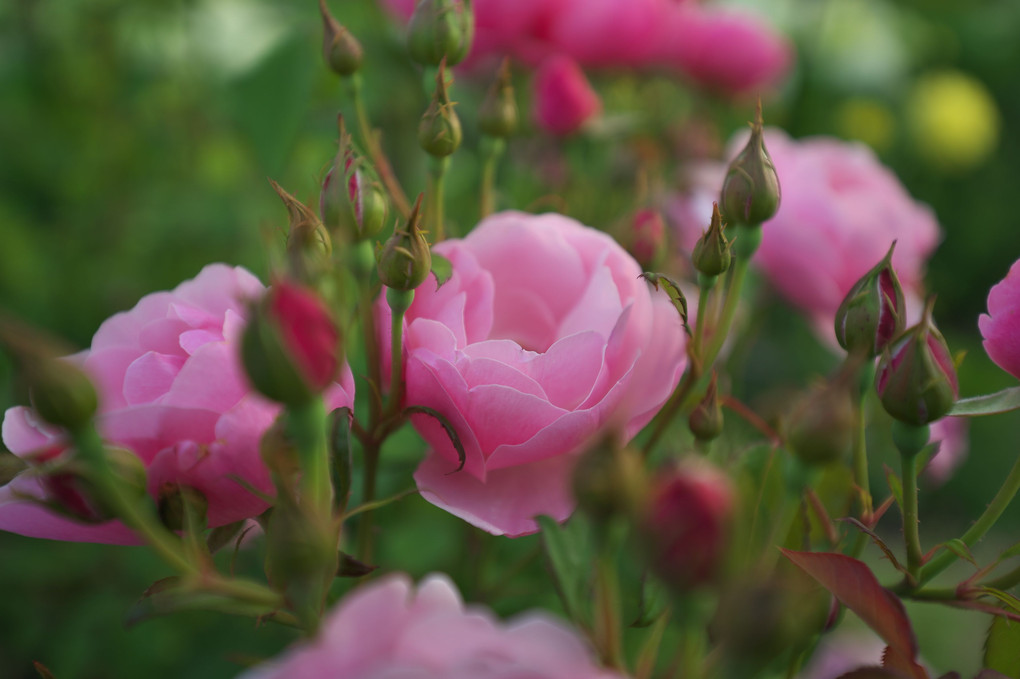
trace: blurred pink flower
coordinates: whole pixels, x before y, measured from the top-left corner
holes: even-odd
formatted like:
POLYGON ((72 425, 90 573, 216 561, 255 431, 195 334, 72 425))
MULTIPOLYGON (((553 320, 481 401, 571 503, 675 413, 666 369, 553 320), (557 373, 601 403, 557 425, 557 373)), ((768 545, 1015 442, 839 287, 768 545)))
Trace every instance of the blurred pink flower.
POLYGON ((481 607, 465 607, 453 583, 444 575, 430 575, 416 589, 405 575, 391 575, 364 585, 347 596, 326 618, 316 640, 295 646, 281 656, 242 674, 240 679, 317 679, 321 677, 342 677, 346 679, 377 679, 403 677, 425 679, 623 679, 618 675, 598 668, 590 648, 573 631, 542 613, 525 614, 505 624, 481 607))
POLYGON ((575 132, 601 109, 601 102, 583 72, 574 60, 565 56, 553 56, 543 62, 536 73, 533 80, 535 106, 534 117, 540 128, 554 135, 568 135, 575 132))
MULTIPOLYGON (((790 302, 806 313, 826 340, 835 345, 833 325, 836 311, 849 289, 885 255, 893 239, 898 241, 892 262, 908 299, 920 295, 926 261, 940 241, 940 231, 932 210, 911 197, 893 173, 882 165, 867 146, 821 137, 793 140, 780 130, 771 127, 765 131, 765 143, 776 167, 784 195, 777 214, 763 225, 761 245, 754 260, 779 292, 790 302)), ((711 218, 711 194, 717 195, 726 172, 724 163, 706 163, 690 169, 692 190, 673 201, 669 209, 682 246, 691 247, 711 218)), ((745 137, 738 138, 729 147, 731 157, 741 150, 745 137)))
POLYGON ((939 447, 937 451, 930 459, 924 471, 928 479, 939 485, 949 479, 967 455, 969 443, 968 438, 968 420, 964 417, 945 417, 931 423, 929 443, 937 443, 939 447))
MULTIPOLYGON (((663 293, 653 294, 638 265, 610 236, 561 215, 506 212, 486 218, 464 240, 446 240, 434 248, 453 263, 453 277, 437 289, 430 280, 420 287, 405 319, 406 403, 434 408, 451 422, 466 450, 465 468, 458 472, 458 455, 441 426, 431 417, 416 414, 413 423, 432 448, 414 476, 425 499, 492 533, 517 536, 538 530, 533 517, 542 513, 563 521, 573 510, 569 479, 579 451, 596 432, 608 427, 620 428, 629 439, 651 418, 675 387, 685 366, 685 336, 678 314, 663 293)), ((388 328, 388 309, 380 304, 381 327, 388 328)))
POLYGON ((983 345, 987 354, 999 367, 1020 379, 1020 259, 1011 266, 1005 278, 991 288, 987 301, 988 313, 980 316, 978 320, 979 329, 984 339, 983 345))
MULTIPOLYGON (((164 482, 191 486, 207 496, 209 525, 218 526, 254 516, 267 509, 266 503, 241 485, 234 476, 269 494, 273 486, 259 455, 259 438, 275 419, 280 408, 250 390, 240 364, 238 347, 247 312, 245 302, 259 298, 266 288, 245 269, 215 263, 204 268, 195 279, 186 281, 170 292, 153 293, 143 298, 132 310, 115 315, 103 323, 95 335, 90 349, 71 357, 95 382, 101 402, 96 424, 104 440, 137 454, 147 468, 149 493, 155 497, 164 482)), ((18 498, 19 493, 45 498, 44 484, 26 472, 0 490, 0 529, 25 535, 62 540, 128 544, 138 542, 132 531, 118 522, 82 525, 18 498)), ((62 432, 41 422, 28 407, 14 407, 5 412, 2 431, 4 444, 17 455, 24 456, 64 444, 62 432)), ((350 369, 344 366, 339 382, 325 391, 330 407, 353 406, 354 385, 350 369)))
MULTIPOLYGON (((488 57, 510 56, 534 68, 552 55, 567 55, 586 68, 664 68, 683 73, 702 86, 727 93, 746 93, 775 84, 788 71, 794 52, 787 41, 749 14, 700 7, 696 2, 669 0, 474 0, 476 32, 469 61, 475 63, 488 57)), ((414 0, 384 0, 385 6, 405 21, 413 12, 414 0)))
POLYGON ((316 392, 323 390, 333 382, 340 369, 337 353, 339 332, 325 303, 312 291, 287 280, 281 280, 274 283, 268 294, 268 313, 277 325, 286 350, 294 360, 295 365, 310 388, 316 392))

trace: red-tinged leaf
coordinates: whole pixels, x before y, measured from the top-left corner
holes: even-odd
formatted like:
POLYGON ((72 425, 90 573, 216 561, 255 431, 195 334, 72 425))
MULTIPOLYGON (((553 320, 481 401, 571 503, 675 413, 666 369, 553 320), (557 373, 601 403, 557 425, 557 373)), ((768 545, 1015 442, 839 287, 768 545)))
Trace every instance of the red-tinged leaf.
POLYGON ((51 671, 44 665, 38 661, 34 661, 33 664, 34 668, 38 674, 41 679, 55 679, 55 677, 51 671))
POLYGON ((1008 610, 991 603, 973 600, 958 600, 954 601, 946 601, 945 604, 959 608, 978 611, 997 616, 1020 622, 1020 613, 1008 610))
POLYGON ((905 657, 904 655, 888 646, 884 651, 882 661, 885 668, 896 672, 898 676, 906 677, 908 679, 929 679, 929 675, 925 669, 913 660, 905 657))
POLYGON ((882 587, 866 564, 843 554, 832 553, 799 552, 780 548, 783 554, 827 589, 872 629, 894 650, 912 662, 917 656, 917 641, 902 603, 890 592, 882 587))
POLYGON ((841 675, 835 679, 903 679, 902 675, 882 667, 875 666, 873 667, 861 667, 841 675))

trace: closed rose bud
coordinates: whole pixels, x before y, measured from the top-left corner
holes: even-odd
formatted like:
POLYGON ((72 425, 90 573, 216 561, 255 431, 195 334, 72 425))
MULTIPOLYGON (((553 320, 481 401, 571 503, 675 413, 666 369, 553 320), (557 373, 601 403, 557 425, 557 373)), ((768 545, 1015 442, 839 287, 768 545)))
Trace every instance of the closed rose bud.
POLYGON ((570 57, 565 55, 554 55, 545 60, 540 66, 534 77, 534 117, 539 126, 545 131, 553 135, 564 136, 572 134, 601 110, 601 102, 579 65, 570 57))
POLYGON ((327 268, 332 250, 331 240, 324 226, 315 213, 274 181, 269 181, 281 199, 288 212, 289 224, 287 239, 287 255, 289 267, 293 275, 305 282, 312 282, 327 268))
POLYGON ((629 232, 626 237, 628 250, 645 270, 654 269, 657 263, 661 260, 666 248, 666 227, 662 216, 658 211, 651 209, 641 209, 634 214, 631 220, 629 232))
POLYGON ((318 0, 324 26, 323 52, 325 61, 335 73, 341 76, 350 76, 359 70, 363 56, 363 49, 357 39, 330 14, 324 0, 318 0))
MULTIPOLYGON (((56 510, 84 523, 102 523, 116 518, 115 510, 107 503, 107 499, 100 493, 92 479, 90 467, 75 459, 73 453, 60 446, 53 446, 33 456, 33 464, 41 465, 41 483, 46 492, 47 501, 56 510)), ((105 451, 111 471, 120 483, 122 488, 139 501, 146 496, 146 471, 144 463, 132 452, 122 448, 107 447, 105 451)))
POLYGON ((436 87, 430 104, 420 122, 418 130, 418 140, 422 149, 432 156, 441 158, 451 155, 459 146, 463 136, 459 118, 449 97, 445 66, 441 63, 436 76, 436 87))
POLYGON ((734 493, 728 478, 713 466, 701 463, 688 463, 658 475, 653 484, 640 527, 649 557, 649 565, 658 576, 671 587, 683 591, 708 583, 719 574, 726 552, 734 509, 734 493))
POLYGON ((421 210, 422 194, 419 195, 411 214, 403 228, 398 225, 393 234, 382 247, 378 255, 378 272, 381 282, 387 287, 397 290, 413 290, 423 283, 431 271, 431 250, 421 230, 421 210))
POLYGON ((447 65, 451 67, 461 62, 469 53, 474 33, 474 15, 467 0, 418 0, 408 26, 408 47, 411 58, 418 63, 427 66, 437 66, 445 59, 447 65))
POLYGON ((724 182, 720 197, 723 214, 727 221, 745 225, 756 225, 766 221, 776 214, 780 203, 781 193, 779 181, 773 162, 764 144, 761 105, 759 99, 755 120, 751 125, 751 135, 746 146, 730 164, 724 182))
POLYGON ((158 513, 161 521, 166 528, 173 531, 180 531, 192 528, 199 532, 205 529, 208 505, 206 497, 198 490, 190 486, 168 482, 163 484, 158 491, 157 500, 158 513))
POLYGON ((479 108, 478 115, 478 122, 479 128, 484 134, 497 138, 505 138, 511 136, 516 130, 518 122, 518 109, 514 96, 509 63, 509 59, 503 59, 495 80, 489 89, 479 108))
POLYGON ((857 415, 850 378, 841 376, 830 381, 818 383, 809 388, 793 408, 783 427, 784 439, 789 450, 803 463, 809 465, 821 465, 847 458, 850 453, 857 421, 857 415))
POLYGON ((692 253, 692 261, 696 270, 706 276, 717 276, 728 270, 732 260, 731 243, 726 238, 723 232, 724 227, 717 203, 713 203, 713 212, 709 228, 696 243, 692 253))
POLYGON ((717 381, 716 376, 713 372, 712 378, 705 396, 693 409, 688 419, 689 428, 696 439, 705 442, 710 441, 718 437, 723 430, 724 418, 717 395, 717 381))
POLYGON ((891 261, 895 245, 894 241, 885 257, 853 286, 844 299, 837 312, 835 322, 836 337, 842 347, 851 353, 860 353, 870 358, 877 355, 897 336, 904 330, 905 304, 903 292, 891 261))
POLYGON ((82 370, 65 359, 40 358, 26 361, 25 374, 30 387, 33 406, 36 412, 47 422, 73 431, 84 427, 95 414, 98 406, 98 398, 92 382, 82 370))
POLYGON ((884 408, 896 419, 909 425, 922 426, 939 419, 950 410, 958 394, 958 381, 950 352, 944 338, 935 325, 932 316, 934 298, 927 304, 920 322, 911 328, 886 348, 878 365, 876 375, 876 388, 884 408))
POLYGON ((290 405, 305 403, 331 383, 339 371, 339 332, 328 310, 323 303, 312 291, 285 280, 276 282, 255 309, 252 318, 244 332, 241 345, 242 360, 253 386, 268 398, 290 405))
POLYGON ((352 142, 350 135, 346 132, 342 117, 338 117, 339 138, 337 154, 323 181, 320 193, 319 210, 322 221, 329 233, 356 240, 371 238, 381 230, 387 214, 387 201, 381 185, 367 158, 357 153, 352 142))
POLYGON ((614 516, 624 516, 632 514, 647 491, 642 456, 634 449, 625 447, 617 434, 603 438, 582 454, 574 470, 572 481, 574 496, 580 509, 597 522, 603 522, 614 516))

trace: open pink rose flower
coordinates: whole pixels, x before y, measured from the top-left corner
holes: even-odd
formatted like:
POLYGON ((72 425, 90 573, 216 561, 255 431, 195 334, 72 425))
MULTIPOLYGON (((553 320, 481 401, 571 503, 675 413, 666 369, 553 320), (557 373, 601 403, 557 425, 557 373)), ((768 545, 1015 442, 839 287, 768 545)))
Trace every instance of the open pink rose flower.
POLYGON ((598 668, 590 648, 571 630, 542 613, 530 613, 503 624, 484 608, 465 607, 453 583, 444 575, 430 575, 416 589, 405 575, 392 575, 364 585, 350 594, 327 617, 316 640, 293 648, 281 656, 242 674, 240 679, 318 679, 324 677, 342 677, 346 679, 378 679, 404 677, 422 679, 623 679, 617 674, 598 668))
MULTIPOLYGON (((883 258, 894 239, 897 243, 892 262, 908 299, 920 299, 926 262, 939 242, 940 230, 932 210, 911 197, 893 173, 879 162, 867 146, 823 137, 793 140, 780 130, 771 128, 765 130, 765 143, 775 165, 782 188, 782 200, 776 216, 763 224, 762 241, 754 261, 784 298, 806 313, 826 340, 835 345, 833 321, 840 303, 856 281, 883 258)), ((689 251, 711 218, 711 185, 721 189, 725 173, 724 163, 711 163, 692 168, 691 192, 673 203, 670 214, 680 231, 680 243, 689 251)), ((731 158, 743 147, 747 137, 738 138, 730 147, 731 158)))
POLYGON ((984 340, 983 345, 987 354, 999 367, 1020 379, 1020 259, 1011 266, 1005 278, 991 288, 987 301, 988 313, 980 316, 978 320, 979 329, 984 340))
MULTIPOLYGON (((437 289, 434 277, 421 285, 405 318, 406 404, 433 408, 449 420, 464 446, 467 458, 459 471, 458 454, 444 430, 432 416, 416 415, 413 424, 432 448, 414 476, 425 499, 493 534, 521 535, 537 531, 534 517, 543 513, 562 521, 573 511, 569 477, 581 448, 597 432, 607 427, 619 428, 629 438, 650 420, 675 387, 685 366, 685 335, 679 317, 664 293, 653 293, 635 260, 607 235, 559 214, 532 215, 506 211, 483 220, 464 240, 446 240, 433 248, 453 264, 453 277, 437 289)), ((385 328, 389 327, 388 310, 380 306, 385 328)))
MULTIPOLYGON (((245 269, 215 263, 204 268, 195 279, 186 281, 170 292, 153 293, 143 298, 132 310, 114 315, 100 326, 89 349, 70 358, 94 380, 100 400, 96 424, 105 441, 135 453, 147 467, 149 493, 156 496, 165 482, 186 485, 199 490, 208 500, 208 522, 213 527, 259 515, 268 505, 239 482, 238 478, 271 495, 273 486, 258 452, 260 438, 279 413, 279 407, 250 390, 240 363, 238 345, 250 301, 261 297, 266 288, 245 269)), ((128 528, 116 521, 86 525, 53 513, 18 496, 47 497, 45 486, 29 469, 0 490, 0 529, 35 537, 131 545, 139 541, 128 528)), ((28 458, 38 451, 58 449, 65 443, 60 431, 41 422, 28 407, 14 407, 5 412, 2 430, 4 444, 15 454, 28 458)), ((344 365, 339 380, 325 391, 329 407, 353 406, 354 385, 350 369, 344 365)))

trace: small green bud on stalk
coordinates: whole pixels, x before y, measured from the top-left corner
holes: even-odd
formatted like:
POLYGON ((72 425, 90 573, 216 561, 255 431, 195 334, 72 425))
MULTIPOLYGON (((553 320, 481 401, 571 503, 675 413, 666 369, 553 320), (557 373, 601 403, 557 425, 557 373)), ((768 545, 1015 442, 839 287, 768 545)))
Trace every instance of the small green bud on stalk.
POLYGON ((421 229, 421 206, 423 194, 419 195, 404 227, 396 226, 393 234, 380 249, 377 258, 377 265, 380 281, 387 287, 398 290, 413 290, 422 284, 430 273, 432 264, 430 248, 421 229))
POLYGON ((286 191, 273 180, 269 180, 273 188, 277 192, 288 212, 289 224, 287 239, 287 257, 290 270, 296 278, 311 284, 327 269, 332 251, 332 242, 325 227, 314 212, 286 191))
POLYGON ((762 111, 760 98, 757 105, 755 120, 751 125, 751 135, 746 146, 730 164, 723 186, 720 199, 723 214, 728 222, 749 225, 761 224, 774 216, 780 206, 781 190, 774 164, 764 144, 762 111))
POLYGON ((438 66, 445 59, 447 66, 454 66, 461 62, 469 53, 474 33, 474 16, 468 0, 418 0, 408 25, 408 47, 411 58, 416 62, 425 66, 438 66))
POLYGON ((363 49, 358 40, 330 14, 325 0, 319 0, 319 6, 323 21, 324 29, 323 50, 324 60, 334 72, 343 77, 355 74, 360 68, 363 57, 363 49))
POLYGON ((724 228, 717 203, 713 203, 713 212, 709 228, 696 243, 692 253, 692 259, 695 269, 706 276, 717 276, 728 270, 732 261, 731 244, 726 238, 723 232, 724 228))
POLYGON ((719 436, 723 430, 724 420, 722 411, 717 394, 717 378, 714 372, 705 395, 705 396, 695 407, 691 412, 688 419, 688 425, 695 438, 699 441, 705 442, 713 440, 719 436))
POLYGON ((82 370, 67 360, 59 358, 30 358, 25 361, 25 374, 30 387, 31 397, 34 410, 47 422, 74 431, 79 430, 87 425, 96 413, 98 406, 98 397, 90 379, 82 370))
POLYGON ((647 486, 641 455, 635 450, 625 446, 616 435, 611 434, 598 441, 582 454, 574 470, 572 481, 574 495, 580 509, 598 523, 604 523, 614 516, 634 516, 646 494, 647 486))
POLYGON ((958 395, 958 381, 951 354, 944 338, 935 325, 932 316, 934 301, 933 297, 927 302, 921 321, 907 330, 886 348, 879 362, 876 373, 876 388, 883 406, 890 415, 904 423, 917 426, 926 425, 941 418, 950 410, 958 395))
POLYGON ((182 531, 190 528, 200 532, 205 529, 207 514, 208 502, 204 494, 194 487, 171 482, 166 482, 160 487, 157 497, 158 514, 163 525, 171 531, 182 531))
POLYGON ((846 458, 850 455, 857 422, 857 413, 852 382, 847 375, 840 375, 830 381, 821 382, 810 387, 794 407, 783 428, 784 438, 789 449, 805 465, 823 465, 846 458))
POLYGON ((462 140, 462 130, 460 122, 448 94, 445 64, 440 64, 436 77, 436 86, 432 100, 419 125, 418 138, 421 148, 432 156, 441 158, 451 155, 459 146, 462 140))
POLYGON ((479 128, 483 134, 493 137, 504 139, 513 135, 517 128, 519 115, 514 95, 510 70, 509 59, 504 58, 497 73, 496 79, 492 84, 479 108, 478 117, 479 128))
POLYGON ((904 330, 905 304, 902 288, 891 263, 895 242, 893 243, 885 257, 853 286, 844 299, 836 313, 835 324, 836 337, 842 347, 851 353, 860 353, 869 358, 876 356, 896 337, 904 330))

